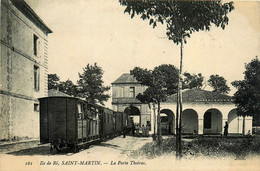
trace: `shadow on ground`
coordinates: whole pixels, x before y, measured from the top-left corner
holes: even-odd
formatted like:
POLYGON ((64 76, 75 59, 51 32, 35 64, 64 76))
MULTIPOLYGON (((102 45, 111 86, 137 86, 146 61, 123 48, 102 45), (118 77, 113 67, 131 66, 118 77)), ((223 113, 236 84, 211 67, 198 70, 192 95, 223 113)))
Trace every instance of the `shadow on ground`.
POLYGON ((107 143, 102 143, 99 145, 98 146, 111 148, 118 149, 120 146, 107 143))
MULTIPOLYGON (((70 156, 76 154, 73 149, 68 148, 61 150, 63 151, 57 152, 54 148, 51 152, 50 150, 50 146, 41 146, 39 147, 31 148, 17 151, 13 152, 7 153, 8 154, 16 156, 20 156, 29 155, 29 156, 40 155, 46 156, 53 155, 63 155, 70 156)), ((85 147, 84 149, 80 149, 80 151, 85 150, 85 147)))

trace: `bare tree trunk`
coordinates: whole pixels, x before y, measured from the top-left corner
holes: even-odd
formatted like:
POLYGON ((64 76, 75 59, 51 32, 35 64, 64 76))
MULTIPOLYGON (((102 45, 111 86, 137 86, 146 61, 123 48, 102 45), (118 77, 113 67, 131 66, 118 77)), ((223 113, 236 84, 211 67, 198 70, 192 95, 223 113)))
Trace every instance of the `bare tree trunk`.
POLYGON ((158 129, 157 127, 158 133, 158 135, 157 140, 158 138, 158 143, 160 146, 162 141, 161 132, 161 125, 160 110, 160 100, 158 100, 157 104, 158 102, 158 112, 157 125, 158 129))
POLYGON ((245 134, 245 116, 243 116, 243 120, 242 133, 243 137, 245 134))
POLYGON ((178 79, 178 83, 177 96, 177 100, 176 115, 176 157, 179 158, 179 137, 178 139, 179 135, 179 123, 178 125, 179 121, 179 85, 180 79, 178 79))
POLYGON ((155 102, 153 102, 153 106, 154 116, 154 134, 153 137, 154 135, 153 139, 155 142, 156 138, 156 113, 155 102))
POLYGON ((179 102, 179 129, 178 138, 179 150, 178 148, 179 158, 183 157, 182 156, 182 151, 181 140, 182 124, 182 85, 181 81, 182 77, 182 67, 183 51, 183 40, 182 38, 180 49, 180 64, 179 79, 179 83, 178 88, 179 86, 178 90, 179 90, 178 96, 179 94, 179 100, 178 98, 179 102))

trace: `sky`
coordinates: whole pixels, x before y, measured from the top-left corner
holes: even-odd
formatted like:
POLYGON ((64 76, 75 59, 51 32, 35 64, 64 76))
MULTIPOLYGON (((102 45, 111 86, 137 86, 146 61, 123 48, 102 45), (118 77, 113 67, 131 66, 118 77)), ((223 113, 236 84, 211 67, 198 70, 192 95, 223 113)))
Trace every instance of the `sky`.
MULTIPOLYGON (((117 0, 79 0, 75 1, 67 0, 25 0, 48 26, 54 32, 48 35, 49 65, 49 73, 55 73, 59 75, 62 81, 69 79, 75 83, 78 79, 78 72, 82 73, 83 69, 88 63, 91 64, 97 63, 104 71, 103 79, 105 85, 109 85, 119 77, 122 73, 127 73, 136 66, 151 69, 161 64, 172 64, 179 68, 180 48, 166 37, 166 25, 159 25, 154 29, 149 25, 149 21, 144 21, 138 17, 131 18, 128 14, 124 14, 125 7, 121 6, 117 0)), ((245 63, 249 63, 251 60, 260 55, 260 1, 234 1, 235 10, 228 14, 229 19, 229 23, 225 30, 212 26, 210 31, 204 31, 193 33, 188 41, 184 46, 183 71, 196 74, 202 73, 206 80, 213 74, 217 74, 224 77, 231 89, 229 95, 233 95, 236 90, 231 84, 232 81, 243 79, 243 73, 245 70, 245 63)), ((111 104, 111 99, 105 104, 109 107, 111 104)), ((208 85, 205 89, 212 90, 208 85)))

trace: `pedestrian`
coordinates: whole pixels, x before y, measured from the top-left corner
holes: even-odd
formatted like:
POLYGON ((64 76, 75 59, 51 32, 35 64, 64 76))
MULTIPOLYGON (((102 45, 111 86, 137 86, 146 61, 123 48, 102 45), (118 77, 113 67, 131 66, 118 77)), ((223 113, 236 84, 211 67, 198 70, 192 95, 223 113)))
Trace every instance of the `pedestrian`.
POLYGON ((149 125, 147 123, 145 131, 145 136, 148 137, 149 137, 149 125))
POLYGON ((170 121, 169 123, 168 134, 171 135, 171 127, 172 123, 170 121))
POLYGON ((224 136, 226 137, 228 134, 228 122, 226 120, 224 128, 224 136))
POLYGON ((145 136, 145 128, 143 123, 142 128, 142 136, 145 136))
POLYGON ((132 134, 134 137, 135 133, 135 125, 133 123, 132 128, 132 134))
POLYGON ((126 126, 124 126, 123 129, 123 138, 127 137, 126 136, 126 126))
POLYGON ((137 125, 136 129, 136 133, 138 137, 139 135, 139 128, 140 130, 139 125, 137 125))

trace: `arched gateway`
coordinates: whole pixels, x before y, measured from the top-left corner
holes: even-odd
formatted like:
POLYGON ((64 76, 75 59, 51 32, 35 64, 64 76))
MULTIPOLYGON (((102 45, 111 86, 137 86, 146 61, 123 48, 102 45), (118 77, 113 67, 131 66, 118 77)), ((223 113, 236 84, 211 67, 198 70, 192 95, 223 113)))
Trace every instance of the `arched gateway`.
POLYGON ((185 134, 197 134, 198 132, 198 115, 196 111, 192 109, 187 109, 183 111, 182 118, 183 116, 182 121, 182 133, 185 134))
POLYGON ((222 132, 222 113, 217 109, 211 109, 207 110, 204 114, 203 132, 203 134, 221 134, 222 132))
POLYGON ((140 111, 137 107, 133 106, 128 106, 130 107, 126 107, 124 111, 126 114, 132 118, 133 118, 134 125, 137 125, 142 126, 140 125, 141 121, 141 118, 140 111))
POLYGON ((174 133, 175 123, 175 116, 173 112, 169 109, 164 109, 160 111, 161 122, 161 126, 162 134, 165 135, 173 134, 174 133))

